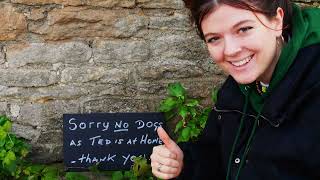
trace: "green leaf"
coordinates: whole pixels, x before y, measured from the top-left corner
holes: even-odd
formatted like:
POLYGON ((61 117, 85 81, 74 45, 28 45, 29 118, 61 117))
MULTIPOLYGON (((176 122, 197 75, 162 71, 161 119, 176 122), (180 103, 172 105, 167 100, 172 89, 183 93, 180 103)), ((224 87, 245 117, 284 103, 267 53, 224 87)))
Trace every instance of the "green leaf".
MULTIPOLYGON (((10 140, 8 140, 5 145, 5 147, 7 150, 11 150, 14 146, 14 143, 10 140)), ((9 135, 7 136, 9 137, 9 135)), ((9 139, 10 138, 8 138, 8 139, 9 139)))
POLYGON ((9 132, 11 131, 12 123, 10 121, 6 121, 2 126, 4 130, 4 131, 9 132))
POLYGON ((3 140, 5 140, 7 136, 7 132, 5 131, 1 128, 0 129, 0 141, 3 140))
POLYGON ((41 179, 46 180, 54 180, 58 179, 58 175, 59 173, 57 168, 51 167, 45 167, 42 172, 43 174, 43 178, 41 179))
POLYGON ((28 149, 23 147, 22 149, 21 147, 20 154, 22 157, 26 157, 29 152, 28 149))
POLYGON ((215 87, 214 87, 211 92, 211 99, 213 103, 216 103, 217 101, 218 89, 215 87))
POLYGON ((190 137, 190 131, 191 131, 190 127, 186 127, 182 130, 181 134, 183 142, 184 141, 189 141, 190 137))
POLYGON ((180 99, 184 100, 185 96, 185 90, 183 86, 182 87, 181 83, 171 83, 168 85, 168 89, 169 95, 180 98, 180 99))
POLYGON ((177 103, 177 102, 176 98, 170 97, 168 98, 167 98, 161 102, 159 111, 162 112, 167 112, 171 110, 176 107, 177 103))
POLYGON ((183 126, 183 122, 181 119, 176 125, 174 133, 177 133, 183 126))
POLYGON ((10 121, 6 116, 0 116, 0 126, 3 126, 5 122, 10 121))
POLYGON ((179 114, 182 118, 184 121, 188 113, 188 109, 184 106, 181 106, 179 110, 179 114))
POLYGON ((140 156, 141 157, 135 157, 134 159, 134 163, 132 167, 133 175, 137 177, 142 176, 146 176, 146 175, 151 168, 148 164, 146 159, 140 156))
POLYGON ((11 163, 11 162, 16 160, 16 157, 14 152, 10 151, 8 151, 5 156, 3 160, 3 165, 7 165, 11 163))
POLYGON ((6 150, 2 149, 1 148, 0 155, 0 159, 4 158, 6 156, 7 152, 6 150))
POLYGON ((79 173, 75 172, 67 172, 65 176, 66 180, 89 180, 89 178, 79 173))
POLYGON ((123 179, 123 175, 121 171, 115 171, 112 175, 112 180, 122 180, 123 179))
POLYGON ((188 99, 185 105, 191 107, 198 106, 199 105, 199 101, 195 99, 188 99))
POLYGON ((30 173, 33 174, 41 174, 42 170, 46 167, 44 165, 34 164, 36 165, 31 165, 30 168, 30 173))

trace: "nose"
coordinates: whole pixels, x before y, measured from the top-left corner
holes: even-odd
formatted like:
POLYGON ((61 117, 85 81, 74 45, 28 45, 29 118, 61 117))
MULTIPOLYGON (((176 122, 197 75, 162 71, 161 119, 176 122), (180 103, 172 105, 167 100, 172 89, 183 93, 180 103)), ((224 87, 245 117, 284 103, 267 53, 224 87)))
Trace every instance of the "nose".
POLYGON ((238 54, 242 49, 240 44, 236 39, 236 38, 229 37, 225 37, 224 40, 224 55, 229 56, 234 56, 238 54))

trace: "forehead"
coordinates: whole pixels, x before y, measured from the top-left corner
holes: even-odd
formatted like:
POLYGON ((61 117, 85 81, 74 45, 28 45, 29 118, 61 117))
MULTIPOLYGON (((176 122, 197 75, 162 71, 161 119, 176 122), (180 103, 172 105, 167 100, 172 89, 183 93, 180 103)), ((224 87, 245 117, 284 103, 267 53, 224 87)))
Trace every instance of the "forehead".
POLYGON ((227 5, 222 4, 217 7, 208 13, 203 19, 201 23, 201 27, 203 32, 205 32, 209 30, 212 31, 218 31, 231 28, 238 23, 242 21, 248 21, 246 20, 253 21, 258 21, 258 20, 255 14, 251 11, 234 7, 227 5))

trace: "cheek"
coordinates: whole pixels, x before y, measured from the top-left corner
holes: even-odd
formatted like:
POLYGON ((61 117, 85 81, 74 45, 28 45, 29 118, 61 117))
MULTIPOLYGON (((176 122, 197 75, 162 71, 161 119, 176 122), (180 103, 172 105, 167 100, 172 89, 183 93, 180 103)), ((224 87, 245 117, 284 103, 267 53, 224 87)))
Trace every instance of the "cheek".
POLYGON ((218 49, 220 48, 214 47, 216 48, 212 48, 208 46, 208 49, 210 57, 217 63, 221 62, 223 59, 223 53, 218 49))

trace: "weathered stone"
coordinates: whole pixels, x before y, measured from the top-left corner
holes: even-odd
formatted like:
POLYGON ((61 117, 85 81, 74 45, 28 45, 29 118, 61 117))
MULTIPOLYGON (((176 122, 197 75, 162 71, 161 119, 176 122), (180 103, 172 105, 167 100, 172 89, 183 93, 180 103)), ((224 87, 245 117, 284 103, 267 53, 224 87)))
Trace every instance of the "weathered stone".
POLYGON ((129 9, 119 10, 101 10, 84 8, 76 7, 66 7, 61 9, 54 9, 48 13, 48 20, 44 24, 40 24, 36 23, 34 24, 31 23, 29 27, 30 31, 42 35, 45 39, 52 40, 67 39, 75 37, 131 37, 141 29, 145 27, 147 23, 146 17, 142 14, 141 10, 133 10, 129 9))
POLYGON ((85 83, 91 81, 96 81, 100 79, 103 76, 104 72, 105 69, 101 67, 85 67, 81 68, 67 68, 62 71, 61 76, 61 82, 66 83, 85 83))
POLYGON ((101 83, 111 83, 115 84, 120 83, 124 83, 128 80, 129 72, 128 70, 124 70, 113 68, 115 69, 109 69, 101 67, 88 67, 84 68, 67 68, 62 71, 61 80, 61 82, 66 83, 86 83, 92 81, 98 81, 101 83))
POLYGON ((61 4, 67 6, 81 6, 85 5, 101 7, 109 7, 107 8, 116 7, 124 7, 128 8, 130 7, 134 7, 135 3, 135 1, 133 0, 12 0, 13 3, 16 3, 30 5, 37 5, 56 4, 61 4))
POLYGON ((197 60, 202 60, 202 59, 207 57, 207 53, 208 53, 205 45, 202 40, 201 40, 194 36, 176 35, 168 35, 170 36, 166 36, 160 37, 152 41, 150 44, 151 53, 153 58, 157 58, 160 57, 164 59, 167 58, 171 58, 188 59, 196 61, 197 60))
POLYGON ((55 63, 60 62, 68 64, 79 64, 88 62, 92 55, 92 49, 87 45, 81 42, 67 42, 65 43, 50 44, 46 43, 34 43, 22 45, 23 44, 11 45, 7 47, 7 60, 10 67, 19 67, 24 66, 28 64, 51 64, 55 63))
POLYGON ((5 55, 3 51, 1 49, 0 54, 0 64, 3 64, 5 61, 5 55))
POLYGON ((165 84, 158 82, 139 82, 136 89, 140 95, 144 95, 148 94, 155 95, 165 95, 166 93, 166 84, 165 84))
POLYGON ((128 99, 118 99, 105 97, 103 98, 98 98, 94 99, 92 98, 88 100, 84 100, 81 111, 85 113, 102 112, 145 112, 150 111, 149 104, 151 103, 147 100, 133 99, 132 98, 128 99))
POLYGON ((58 144, 40 144, 36 143, 32 144, 32 151, 31 155, 30 155, 33 162, 40 163, 46 163, 51 162, 62 161, 63 159, 63 146, 62 142, 58 144))
POLYGON ((118 63, 137 62, 144 61, 148 60, 150 51, 148 42, 142 41, 131 41, 121 40, 123 41, 117 40, 111 40, 109 41, 96 41, 94 44, 93 50, 94 56, 94 61, 99 63, 108 64, 112 62, 113 63, 118 63))
POLYGON ((0 20, 1 18, 0 25, 0 41, 11 40, 17 39, 15 38, 26 31, 27 29, 27 24, 24 15, 16 12, 15 9, 15 8, 8 4, 1 4, 0 7, 0 20))
POLYGON ((25 124, 30 126, 39 128, 45 130, 61 130, 62 128, 62 115, 66 113, 79 113, 79 105, 77 102, 73 101, 57 100, 59 101, 54 101, 43 103, 27 103, 20 105, 20 109, 18 118, 15 120, 20 124, 25 124))
POLYGON ((18 117, 20 113, 20 109, 21 109, 19 105, 17 104, 10 104, 10 113, 11 117, 15 117, 14 118, 18 117))
POLYGON ((28 19, 32 20, 36 21, 34 20, 39 20, 45 18, 45 14, 43 13, 45 13, 45 9, 39 8, 37 9, 33 9, 28 13, 25 14, 28 19))
POLYGON ((190 31, 192 28, 190 21, 190 18, 188 14, 187 13, 179 12, 172 11, 171 14, 167 15, 162 10, 157 13, 153 11, 149 21, 148 27, 150 28, 161 29, 170 29, 186 31, 190 31))
POLYGON ((7 112, 7 103, 5 102, 0 102, 0 115, 5 115, 7 112))
POLYGON ((17 135, 18 136, 31 141, 32 142, 37 142, 38 138, 40 135, 40 131, 30 126, 22 125, 15 123, 13 123, 12 128, 13 133, 17 135))
POLYGON ((48 86, 58 82, 56 72, 45 70, 21 70, 23 69, 14 70, 0 69, 0 84, 3 85, 7 86, 26 87, 35 87, 48 86))
POLYGON ((31 88, 9 87, 4 87, 0 89, 0 97, 4 98, 12 98, 33 101, 31 102, 43 103, 57 99, 76 99, 80 97, 81 96, 85 96, 89 94, 89 90, 94 89, 94 85, 88 87, 84 87, 84 85, 69 85, 67 86, 62 84, 58 86, 54 86, 35 88, 31 88))
POLYGON ((164 79, 185 78, 198 77, 203 74, 203 70, 201 68, 197 67, 195 63, 190 61, 174 59, 165 59, 167 60, 162 60, 154 61, 149 63, 144 66, 137 68, 138 73, 142 79, 164 79))
POLYGON ((136 0, 136 4, 137 3, 139 7, 146 8, 165 8, 180 9, 184 8, 184 5, 183 0, 136 0))

